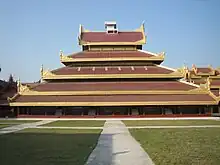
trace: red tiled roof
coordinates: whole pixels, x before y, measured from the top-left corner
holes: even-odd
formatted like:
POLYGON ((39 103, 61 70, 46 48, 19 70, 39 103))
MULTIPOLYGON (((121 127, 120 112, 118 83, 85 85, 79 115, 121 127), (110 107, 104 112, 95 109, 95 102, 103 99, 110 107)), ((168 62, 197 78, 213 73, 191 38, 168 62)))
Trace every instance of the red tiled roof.
POLYGON ((145 95, 147 94, 143 95, 100 95, 80 96, 30 96, 24 95, 17 98, 15 102, 129 102, 156 102, 160 101, 164 102, 173 101, 198 101, 202 103, 204 101, 215 101, 212 97, 207 94, 200 95, 196 94, 189 95, 177 94, 168 95, 168 94, 151 94, 145 95))
POLYGON ((211 91, 214 95, 218 97, 219 95, 219 89, 211 89, 211 91))
POLYGON ((195 89, 196 87, 177 81, 154 81, 138 82, 134 82, 130 81, 132 82, 73 82, 53 83, 43 83, 39 85, 32 89, 32 90, 37 91, 84 91, 130 91, 135 90, 139 91, 154 90, 188 90, 195 89))
POLYGON ((65 66, 67 67, 60 68, 52 71, 52 73, 56 74, 57 75, 80 75, 87 74, 85 75, 92 74, 131 74, 168 74, 174 72, 174 71, 160 67, 156 66, 133 66, 133 70, 131 66, 117 66, 99 67, 80 67, 80 70, 79 67, 71 67, 65 66))
POLYGON ((75 53, 73 54, 68 56, 68 57, 77 58, 109 58, 126 57, 150 57, 154 56, 152 54, 139 51, 81 51, 83 52, 75 53))
POLYGON ((135 42, 143 39, 143 35, 142 32, 120 32, 112 34, 111 34, 104 32, 83 32, 81 36, 81 40, 83 41, 90 42, 135 42))
POLYGON ((212 72, 211 68, 197 68, 197 72, 200 73, 208 73, 212 72))
POLYGON ((218 74, 219 76, 220 72, 219 70, 215 70, 217 76, 218 74))
POLYGON ((220 80, 218 80, 212 79, 211 82, 211 86, 220 86, 220 80))
POLYGON ((196 80, 196 78, 194 81, 193 79, 194 84, 200 85, 201 84, 205 84, 206 82, 206 80, 202 80, 200 79, 196 80))

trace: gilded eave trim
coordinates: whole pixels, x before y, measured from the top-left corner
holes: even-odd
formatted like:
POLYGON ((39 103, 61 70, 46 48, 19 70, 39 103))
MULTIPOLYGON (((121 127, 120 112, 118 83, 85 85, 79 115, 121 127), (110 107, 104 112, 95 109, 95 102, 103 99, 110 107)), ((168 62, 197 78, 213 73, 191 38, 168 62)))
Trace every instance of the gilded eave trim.
POLYGON ((205 94, 209 94, 209 92, 207 89, 197 88, 196 89, 188 90, 189 91, 180 90, 176 91, 168 90, 153 90, 145 91, 141 90, 131 91, 41 91, 41 92, 32 90, 34 91, 23 92, 21 95, 31 95, 38 96, 45 95, 50 96, 55 95, 62 96, 66 95, 64 96, 70 95, 68 96, 77 95, 126 95, 133 94, 137 95, 148 94, 154 95, 155 94, 184 94, 188 95, 193 94, 200 94, 198 95, 205 94))
POLYGON ((178 72, 174 72, 169 74, 93 74, 75 75, 57 75, 53 73, 49 72, 46 73, 48 74, 44 74, 43 73, 42 78, 46 80, 49 79, 96 79, 113 78, 183 78, 183 76, 182 74, 178 72))
POLYGON ((220 88, 220 85, 211 85, 211 88, 220 88))
POLYGON ((119 106, 144 105, 215 105, 219 103, 216 101, 151 101, 149 102, 16 102, 10 103, 10 106, 119 106))
POLYGON ((79 40, 79 45, 85 45, 83 46, 90 45, 142 45, 146 43, 146 40, 144 36, 143 39, 135 42, 88 42, 81 40, 79 40))
POLYGON ((97 62, 102 61, 102 62, 115 61, 164 61, 164 56, 160 56, 144 57, 123 57, 107 58, 100 58, 102 57, 98 58, 77 58, 65 56, 61 56, 60 61, 63 62, 95 62, 93 61, 97 62))
POLYGON ((209 76, 209 78, 214 79, 219 79, 220 81, 220 76, 219 75, 217 76, 209 76))

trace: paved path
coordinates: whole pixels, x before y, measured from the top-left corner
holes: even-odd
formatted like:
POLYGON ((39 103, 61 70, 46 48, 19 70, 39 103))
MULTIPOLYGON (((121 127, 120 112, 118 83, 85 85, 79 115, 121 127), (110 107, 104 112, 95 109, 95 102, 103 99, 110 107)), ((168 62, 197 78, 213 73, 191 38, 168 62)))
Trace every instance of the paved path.
POLYGON ((0 129, 0 135, 3 134, 5 134, 15 132, 28 128, 35 128, 40 125, 45 124, 52 122, 54 121, 52 120, 43 120, 45 121, 40 121, 31 123, 27 123, 15 125, 0 129))
POLYGON ((124 124, 120 121, 106 121, 104 128, 101 134, 96 147, 91 154, 88 159, 86 165, 154 165, 154 164, 148 155, 143 149, 140 145, 130 134, 128 130, 124 124))

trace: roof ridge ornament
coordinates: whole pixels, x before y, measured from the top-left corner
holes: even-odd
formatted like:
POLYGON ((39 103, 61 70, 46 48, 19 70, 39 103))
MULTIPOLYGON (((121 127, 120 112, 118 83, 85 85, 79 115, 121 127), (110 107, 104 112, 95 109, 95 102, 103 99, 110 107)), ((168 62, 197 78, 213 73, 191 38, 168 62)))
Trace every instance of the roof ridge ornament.
POLYGON ((165 52, 164 51, 159 53, 158 52, 158 56, 160 56, 164 58, 165 56, 165 52))
POLYGON ((18 78, 17 83, 17 90, 18 94, 20 91, 21 81, 20 83, 20 78, 18 78))
POLYGON ((211 71, 210 74, 215 75, 216 74, 216 70, 212 67, 213 66, 209 64, 208 67, 211 71))
POLYGON ((197 68, 195 64, 192 64, 192 70, 193 70, 196 75, 198 72, 197 68))
POLYGON ((208 91, 210 91, 211 83, 210 78, 207 78, 206 81, 206 83, 202 84, 200 84, 200 88, 205 89, 208 91))
POLYGON ((138 29, 134 30, 137 32, 141 32, 144 33, 145 31, 145 21, 143 21, 141 25, 138 29))
POLYGON ((59 56, 63 56, 63 51, 61 49, 59 54, 61 55, 59 56))
POLYGON ((181 73, 183 76, 184 80, 187 80, 188 78, 189 71, 187 66, 183 65, 183 67, 177 69, 177 72, 181 73))
POLYGON ((27 92, 30 91, 30 87, 29 89, 28 85, 22 85, 21 80, 20 82, 20 78, 18 78, 17 83, 17 92, 20 96, 23 92, 27 92))
POLYGON ((42 63, 40 70, 41 77, 42 77, 44 70, 43 64, 42 63))

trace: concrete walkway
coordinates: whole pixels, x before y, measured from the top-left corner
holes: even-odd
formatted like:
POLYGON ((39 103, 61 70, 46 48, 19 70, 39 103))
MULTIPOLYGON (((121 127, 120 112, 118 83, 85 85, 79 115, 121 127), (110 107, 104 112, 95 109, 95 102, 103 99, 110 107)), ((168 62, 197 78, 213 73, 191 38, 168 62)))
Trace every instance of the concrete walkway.
POLYGON ((115 121, 111 120, 113 121, 106 121, 104 128, 101 134, 96 147, 91 154, 88 159, 86 165, 154 165, 154 164, 148 155, 143 149, 140 145, 130 134, 128 130, 124 124, 120 121, 115 121))
POLYGON ((35 128, 40 125, 45 124, 52 122, 54 121, 52 120, 43 120, 45 121, 40 121, 31 123, 27 123, 15 125, 0 129, 0 135, 10 133, 15 132, 28 128, 35 128))

